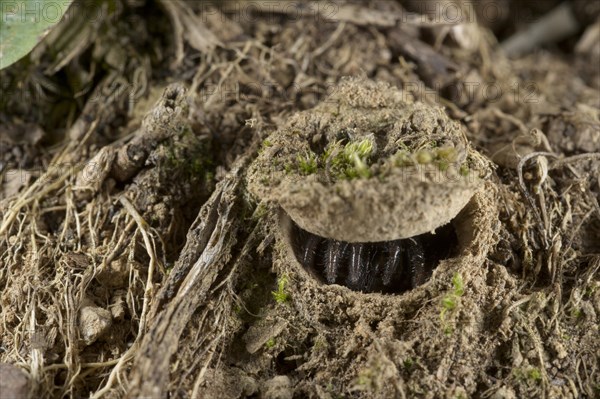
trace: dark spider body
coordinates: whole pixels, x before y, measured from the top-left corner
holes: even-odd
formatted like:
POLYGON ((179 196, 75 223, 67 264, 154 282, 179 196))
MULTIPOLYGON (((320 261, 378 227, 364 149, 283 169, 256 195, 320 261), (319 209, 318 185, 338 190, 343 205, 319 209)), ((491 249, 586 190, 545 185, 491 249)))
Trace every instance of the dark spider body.
POLYGON ((456 235, 451 223, 436 230, 436 234, 429 233, 405 239, 384 242, 362 243, 351 243, 320 237, 304 230, 292 222, 291 235, 291 243, 296 258, 301 265, 326 284, 341 284, 355 291, 368 292, 401 293, 420 285, 427 281, 439 261, 450 256, 457 243, 456 235))

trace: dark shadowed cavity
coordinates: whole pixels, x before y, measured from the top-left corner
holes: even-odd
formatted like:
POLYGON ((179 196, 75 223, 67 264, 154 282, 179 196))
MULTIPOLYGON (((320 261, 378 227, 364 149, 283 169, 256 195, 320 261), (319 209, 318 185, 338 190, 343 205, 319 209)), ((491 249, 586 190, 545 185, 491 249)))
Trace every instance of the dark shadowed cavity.
POLYGON ((302 229, 292 221, 290 233, 291 243, 294 254, 299 263, 320 281, 326 284, 336 284, 343 285, 355 291, 389 293, 403 293, 426 282, 441 260, 456 255, 458 244, 456 233, 452 223, 440 227, 433 233, 427 233, 409 238, 391 241, 363 243, 352 243, 330 239, 318 236, 302 229))

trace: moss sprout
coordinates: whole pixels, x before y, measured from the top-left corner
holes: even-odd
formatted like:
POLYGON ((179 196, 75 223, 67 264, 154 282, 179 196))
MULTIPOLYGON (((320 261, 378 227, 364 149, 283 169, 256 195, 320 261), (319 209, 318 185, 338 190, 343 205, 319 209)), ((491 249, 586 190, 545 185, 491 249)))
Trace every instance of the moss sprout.
POLYGON ((318 157, 314 152, 310 151, 302 155, 299 154, 297 157, 297 164, 300 174, 304 175, 308 175, 316 173, 318 168, 318 157))
POLYGON ((451 163, 456 161, 458 157, 458 153, 454 147, 440 147, 435 149, 435 158, 438 160, 442 160, 451 163))
POLYGON ((449 315, 457 309, 460 299, 460 298, 464 293, 464 286, 462 276, 458 273, 454 273, 452 280, 453 290, 447 294, 442 298, 441 303, 440 319, 442 323, 443 330, 445 335, 450 335, 453 331, 452 327, 448 323, 449 315))
POLYGON ((398 167, 402 167, 411 166, 415 164, 415 162, 412 158, 410 154, 407 150, 402 149, 402 150, 397 151, 395 155, 394 154, 393 162, 394 166, 398 167))
POLYGON ((326 165, 330 165, 333 175, 339 178, 351 179, 360 178, 369 178, 372 174, 368 162, 374 150, 374 144, 371 138, 366 138, 359 141, 348 142, 343 148, 339 141, 331 143, 326 149, 323 155, 326 165))
POLYGON ((524 367, 520 368, 513 369, 513 375, 518 379, 524 381, 530 381, 536 383, 540 382, 542 379, 542 373, 540 369, 536 367, 524 367))
POLYGON ((275 300, 278 304, 282 304, 287 302, 290 298, 290 295, 286 292, 286 288, 288 284, 288 279, 285 275, 278 279, 277 291, 272 291, 272 294, 275 300))
MULTIPOLYGON (((442 171, 447 171, 451 164, 456 162, 458 158, 458 151, 453 147, 449 146, 441 147, 437 147, 438 143, 432 142, 420 149, 413 152, 405 145, 399 150, 395 154, 392 159, 392 164, 396 167, 404 167, 413 166, 417 164, 425 165, 434 163, 442 171)), ((465 164, 465 168, 461 167, 460 173, 465 177, 468 173, 468 168, 465 164)))
POLYGON ((463 163, 460 167, 459 172, 461 176, 468 176, 470 170, 468 165, 465 163, 463 163))
POLYGON ((432 162, 434 158, 433 154, 428 150, 420 150, 415 154, 415 158, 418 163, 421 164, 428 164, 432 162))

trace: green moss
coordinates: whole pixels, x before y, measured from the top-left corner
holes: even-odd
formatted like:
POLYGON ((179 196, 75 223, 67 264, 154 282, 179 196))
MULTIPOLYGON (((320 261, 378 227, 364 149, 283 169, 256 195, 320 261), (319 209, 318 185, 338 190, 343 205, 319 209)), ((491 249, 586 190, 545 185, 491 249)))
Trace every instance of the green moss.
POLYGON ((464 286, 462 276, 458 273, 453 274, 452 282, 454 290, 454 295, 458 296, 462 296, 464 293, 464 286))
POLYGON ((448 293, 442 298, 441 303, 440 319, 441 321, 442 329, 445 335, 451 335, 453 331, 452 326, 447 322, 450 316, 458 307, 460 301, 460 297, 464 294, 464 286, 462 276, 458 273, 454 273, 452 280, 452 291, 448 293))
POLYGON ((418 163, 421 164, 427 164, 431 163, 434 159, 434 155, 428 150, 420 150, 415 154, 415 158, 418 163))
POLYGON ((372 153, 373 149, 373 142, 369 139, 365 139, 358 142, 351 142, 346 145, 344 149, 344 153, 347 158, 350 159, 357 157, 361 159, 365 159, 369 157, 372 153))
POLYGON ((273 348, 275 346, 276 342, 274 338, 270 338, 265 344, 265 347, 268 349, 273 348))
POLYGON ((435 149, 434 154, 434 160, 438 166, 441 171, 445 171, 449 168, 450 164, 456 162, 458 155, 456 149, 453 147, 440 147, 435 149))
POLYGON ((375 371, 369 368, 367 368, 360 371, 358 376, 355 381, 355 385, 358 390, 362 391, 373 392, 376 390, 375 381, 375 371))
POLYGON ((251 218, 256 221, 260 220, 261 219, 267 214, 268 208, 265 202, 260 202, 256 207, 253 212, 251 218))
POLYGON ((457 298, 453 295, 448 295, 444 296, 441 302, 443 309, 447 311, 451 311, 455 309, 457 305, 457 298))
MULTIPOLYGON (((455 148, 449 146, 439 147, 437 142, 431 141, 422 145, 417 149, 411 149, 404 143, 399 144, 400 148, 392 158, 393 162, 391 163, 396 167, 402 167, 413 166, 417 164, 425 165, 434 163, 442 171, 448 170, 452 164, 456 162, 458 154, 455 148)), ((461 171, 461 174, 465 175, 469 172, 467 167, 466 169, 461 171)))
POLYGON ((592 297, 597 290, 599 285, 593 285, 593 282, 592 284, 587 286, 585 289, 584 294, 584 298, 588 299, 592 297))
MULTIPOLYGON (((309 150, 297 155, 295 160, 282 166, 287 174, 296 173, 306 176, 318 173, 324 169, 327 176, 337 180, 348 180, 373 177, 373 172, 371 160, 375 149, 375 144, 372 137, 368 137, 345 143, 341 140, 333 141, 328 144, 320 155, 309 150)), ((391 158, 391 167, 397 167, 413 166, 419 164, 436 164, 440 170, 445 171, 458 159, 458 153, 454 147, 439 147, 437 142, 431 141, 420 146, 418 150, 413 149, 414 153, 405 143, 398 143, 399 149, 391 158)), ((379 173, 379 177, 383 178, 382 174, 390 170, 389 162, 387 168, 381 168, 384 172, 379 173)), ((465 164, 465 168, 461 169, 461 174, 466 175, 469 170, 465 164)))
POLYGON ((402 167, 411 166, 415 164, 415 162, 410 155, 410 153, 406 150, 402 149, 398 151, 397 151, 393 158, 393 162, 394 166, 398 167, 402 167))
POLYGON ((314 352, 319 353, 325 353, 327 352, 328 344, 325 338, 321 337, 316 338, 315 340, 312 348, 314 352))
POLYGON ((528 374, 529 379, 536 381, 541 381, 542 377, 540 370, 537 368, 534 367, 529 370, 527 376, 528 374))
POLYGON ((304 175, 308 175, 316 173, 318 168, 318 158, 316 154, 311 151, 306 151, 305 154, 297 156, 297 166, 300 174, 304 175))
POLYGON ((447 310, 453 310, 456 308, 459 298, 463 295, 464 291, 464 287, 462 277, 459 273, 455 273, 452 279, 453 291, 443 297, 442 302, 442 307, 447 310))
POLYGON ((278 281, 277 290, 272 292, 273 297, 278 304, 282 304, 288 302, 290 298, 290 295, 286 292, 286 288, 288 284, 288 280, 287 276, 283 275, 285 276, 280 277, 278 281))
POLYGON ((531 381, 538 384, 542 379, 542 374, 540 369, 536 367, 529 367, 525 368, 519 368, 513 369, 512 374, 518 379, 524 381, 531 381))
POLYGON ((366 138, 359 141, 348 142, 343 148, 340 141, 333 142, 328 145, 323 154, 324 164, 330 167, 331 174, 340 179, 370 178, 372 175, 368 161, 374 151, 374 143, 370 138, 366 138))
POLYGON ((210 190, 214 183, 214 167, 211 143, 206 137, 196 136, 189 126, 182 126, 177 135, 170 138, 161 144, 163 157, 155 157, 158 161, 162 176, 166 179, 173 180, 189 181, 200 187, 202 186, 210 190))
POLYGON ((273 146, 273 144, 269 139, 265 139, 261 144, 261 146, 259 150, 258 149, 258 154, 261 155, 265 152, 266 149, 273 146))
POLYGON ((437 160, 445 161, 449 163, 457 162, 456 161, 458 157, 458 154, 455 148, 453 147, 440 147, 435 149, 435 156, 437 160))

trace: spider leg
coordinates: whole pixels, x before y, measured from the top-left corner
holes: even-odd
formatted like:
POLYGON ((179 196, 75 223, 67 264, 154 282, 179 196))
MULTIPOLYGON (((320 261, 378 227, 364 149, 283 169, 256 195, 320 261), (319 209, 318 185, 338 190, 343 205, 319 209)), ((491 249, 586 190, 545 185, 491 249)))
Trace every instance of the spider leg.
POLYGON ((373 292, 379 280, 380 270, 380 263, 378 260, 380 251, 376 245, 372 245, 367 253, 367 261, 365 266, 366 268, 364 278, 360 281, 360 285, 359 289, 364 292, 373 292))
POLYGON ((351 244, 351 251, 349 269, 347 281, 348 287, 352 289, 360 289, 362 280, 364 281, 369 261, 368 246, 363 244, 351 244))
POLYGON ((384 266, 383 276, 382 281, 385 286, 389 286, 397 272, 402 270, 403 265, 402 258, 404 252, 402 246, 402 240, 395 240, 387 243, 387 259, 384 266))
POLYGON ((316 255, 318 246, 321 240, 322 239, 317 236, 307 232, 301 231, 296 235, 296 239, 294 241, 294 251, 299 262, 306 268, 314 268, 316 255))
POLYGON ((410 272, 411 284, 413 288, 418 286, 426 282, 428 272, 426 268, 424 254, 424 248, 420 241, 411 238, 406 240, 407 246, 407 256, 410 267, 410 272))
POLYGON ((335 283, 337 278, 341 263, 345 255, 348 245, 348 243, 335 240, 328 240, 326 251, 326 257, 325 276, 328 283, 331 284, 335 283))

